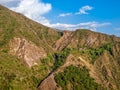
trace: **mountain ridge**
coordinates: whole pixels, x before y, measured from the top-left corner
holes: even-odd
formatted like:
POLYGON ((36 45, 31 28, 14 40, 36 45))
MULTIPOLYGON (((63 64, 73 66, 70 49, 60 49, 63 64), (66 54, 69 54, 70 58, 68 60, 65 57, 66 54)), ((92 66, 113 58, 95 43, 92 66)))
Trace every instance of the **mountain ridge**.
POLYGON ((120 67, 120 37, 112 36, 84 29, 80 29, 73 31, 69 31, 65 30, 61 32, 51 28, 45 26, 33 21, 22 15, 14 12, 0 5, 0 69, 1 67, 0 76, 0 89, 3 90, 12 90, 10 89, 17 90, 37 90, 35 89, 42 90, 94 90, 108 90, 120 90, 119 82, 120 78, 119 79, 120 71, 119 73, 120 67), (51 82, 48 81, 51 80, 51 82))

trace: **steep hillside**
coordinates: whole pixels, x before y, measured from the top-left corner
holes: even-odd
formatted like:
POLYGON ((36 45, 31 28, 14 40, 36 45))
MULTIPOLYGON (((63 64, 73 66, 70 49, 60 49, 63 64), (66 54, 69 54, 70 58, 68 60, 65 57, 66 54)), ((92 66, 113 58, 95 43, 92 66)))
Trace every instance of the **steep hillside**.
MULTIPOLYGON (((9 46, 11 50, 10 49, 10 53, 11 51, 15 54, 21 58, 25 58, 23 57, 26 55, 20 56, 20 54, 25 54, 30 51, 29 49, 30 47, 31 51, 35 49, 36 50, 34 54, 33 56, 32 54, 32 59, 37 59, 38 61, 40 57, 37 58, 36 56, 38 56, 40 54, 41 57, 44 57, 45 55, 50 53, 54 51, 51 46, 52 46, 55 41, 60 37, 60 35, 57 31, 52 29, 39 24, 29 19, 22 15, 9 10, 6 8, 2 6, 0 6, 0 47, 2 48, 7 47, 7 49, 9 49, 8 46, 9 46), (19 47, 19 50, 15 50, 18 49, 19 47), (39 48, 41 49, 36 49, 39 48), (22 46, 19 46, 20 45, 22 46), (24 48, 26 49, 23 49, 24 48)), ((30 59, 31 54, 29 54, 26 58, 30 59)), ((26 64, 27 60, 24 59, 26 64)))
POLYGON ((60 33, 48 27, 46 27, 38 23, 33 21, 18 13, 16 13, 0 5, 0 69, 1 67, 0 74, 0 90, 25 90, 35 90, 40 81, 47 75, 50 69, 54 62, 52 58, 52 53, 54 53, 54 48, 53 50, 52 46, 56 40, 60 38, 60 33))
POLYGON ((120 38, 115 36, 108 35, 83 29, 79 29, 74 31, 65 31, 61 32, 42 25, 29 19, 26 17, 18 13, 16 13, 0 5, 0 70, 0 90, 37 90, 35 89, 42 90, 120 90, 120 52, 120 38))
POLYGON ((18 13, 16 13, 2 6, 0 6, 0 32, 1 40, 0 38, 1 43, 0 41, 0 46, 7 44, 11 38, 12 39, 14 37, 18 37, 28 39, 26 40, 34 42, 37 46, 39 46, 45 48, 47 50, 51 49, 51 46, 54 42, 55 41, 60 37, 60 35, 57 31, 52 29, 48 27, 46 27, 33 21, 18 13))

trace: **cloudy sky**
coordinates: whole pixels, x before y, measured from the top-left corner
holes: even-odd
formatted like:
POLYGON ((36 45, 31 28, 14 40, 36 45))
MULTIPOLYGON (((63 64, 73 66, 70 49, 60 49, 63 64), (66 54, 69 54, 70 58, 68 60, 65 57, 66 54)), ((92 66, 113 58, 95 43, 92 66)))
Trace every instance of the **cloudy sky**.
POLYGON ((65 30, 74 30, 80 28, 91 29, 91 30, 109 34, 113 34, 119 36, 120 36, 120 0, 73 0, 75 1, 67 0, 0 0, 0 4, 1 4, 7 7, 12 10, 23 14, 29 18, 50 27, 65 30))

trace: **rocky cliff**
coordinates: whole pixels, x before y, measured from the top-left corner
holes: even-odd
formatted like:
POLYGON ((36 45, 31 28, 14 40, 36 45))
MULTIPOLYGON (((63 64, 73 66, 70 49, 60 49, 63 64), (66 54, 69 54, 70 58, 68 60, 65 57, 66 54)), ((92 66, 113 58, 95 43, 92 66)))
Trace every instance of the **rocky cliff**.
POLYGON ((13 56, 14 55, 18 56, 18 58, 23 60, 27 66, 32 67, 30 66, 38 65, 39 62, 40 64, 40 59, 44 58, 45 56, 46 58, 46 53, 44 49, 40 47, 38 47, 33 43, 30 41, 25 40, 27 39, 17 38, 13 38, 10 42, 9 46, 10 44, 10 52, 13 56))

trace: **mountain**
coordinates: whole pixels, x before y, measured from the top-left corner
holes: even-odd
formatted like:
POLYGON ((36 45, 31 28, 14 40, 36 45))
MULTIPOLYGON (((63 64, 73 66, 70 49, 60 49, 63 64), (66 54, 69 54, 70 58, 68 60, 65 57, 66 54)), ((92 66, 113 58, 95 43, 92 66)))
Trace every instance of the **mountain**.
POLYGON ((0 70, 0 90, 57 90, 120 90, 120 85, 119 87, 120 79, 120 38, 113 35, 112 36, 84 29, 80 29, 73 31, 60 31, 47 27, 36 22, 31 20, 19 13, 14 12, 1 5, 0 6, 0 70))

